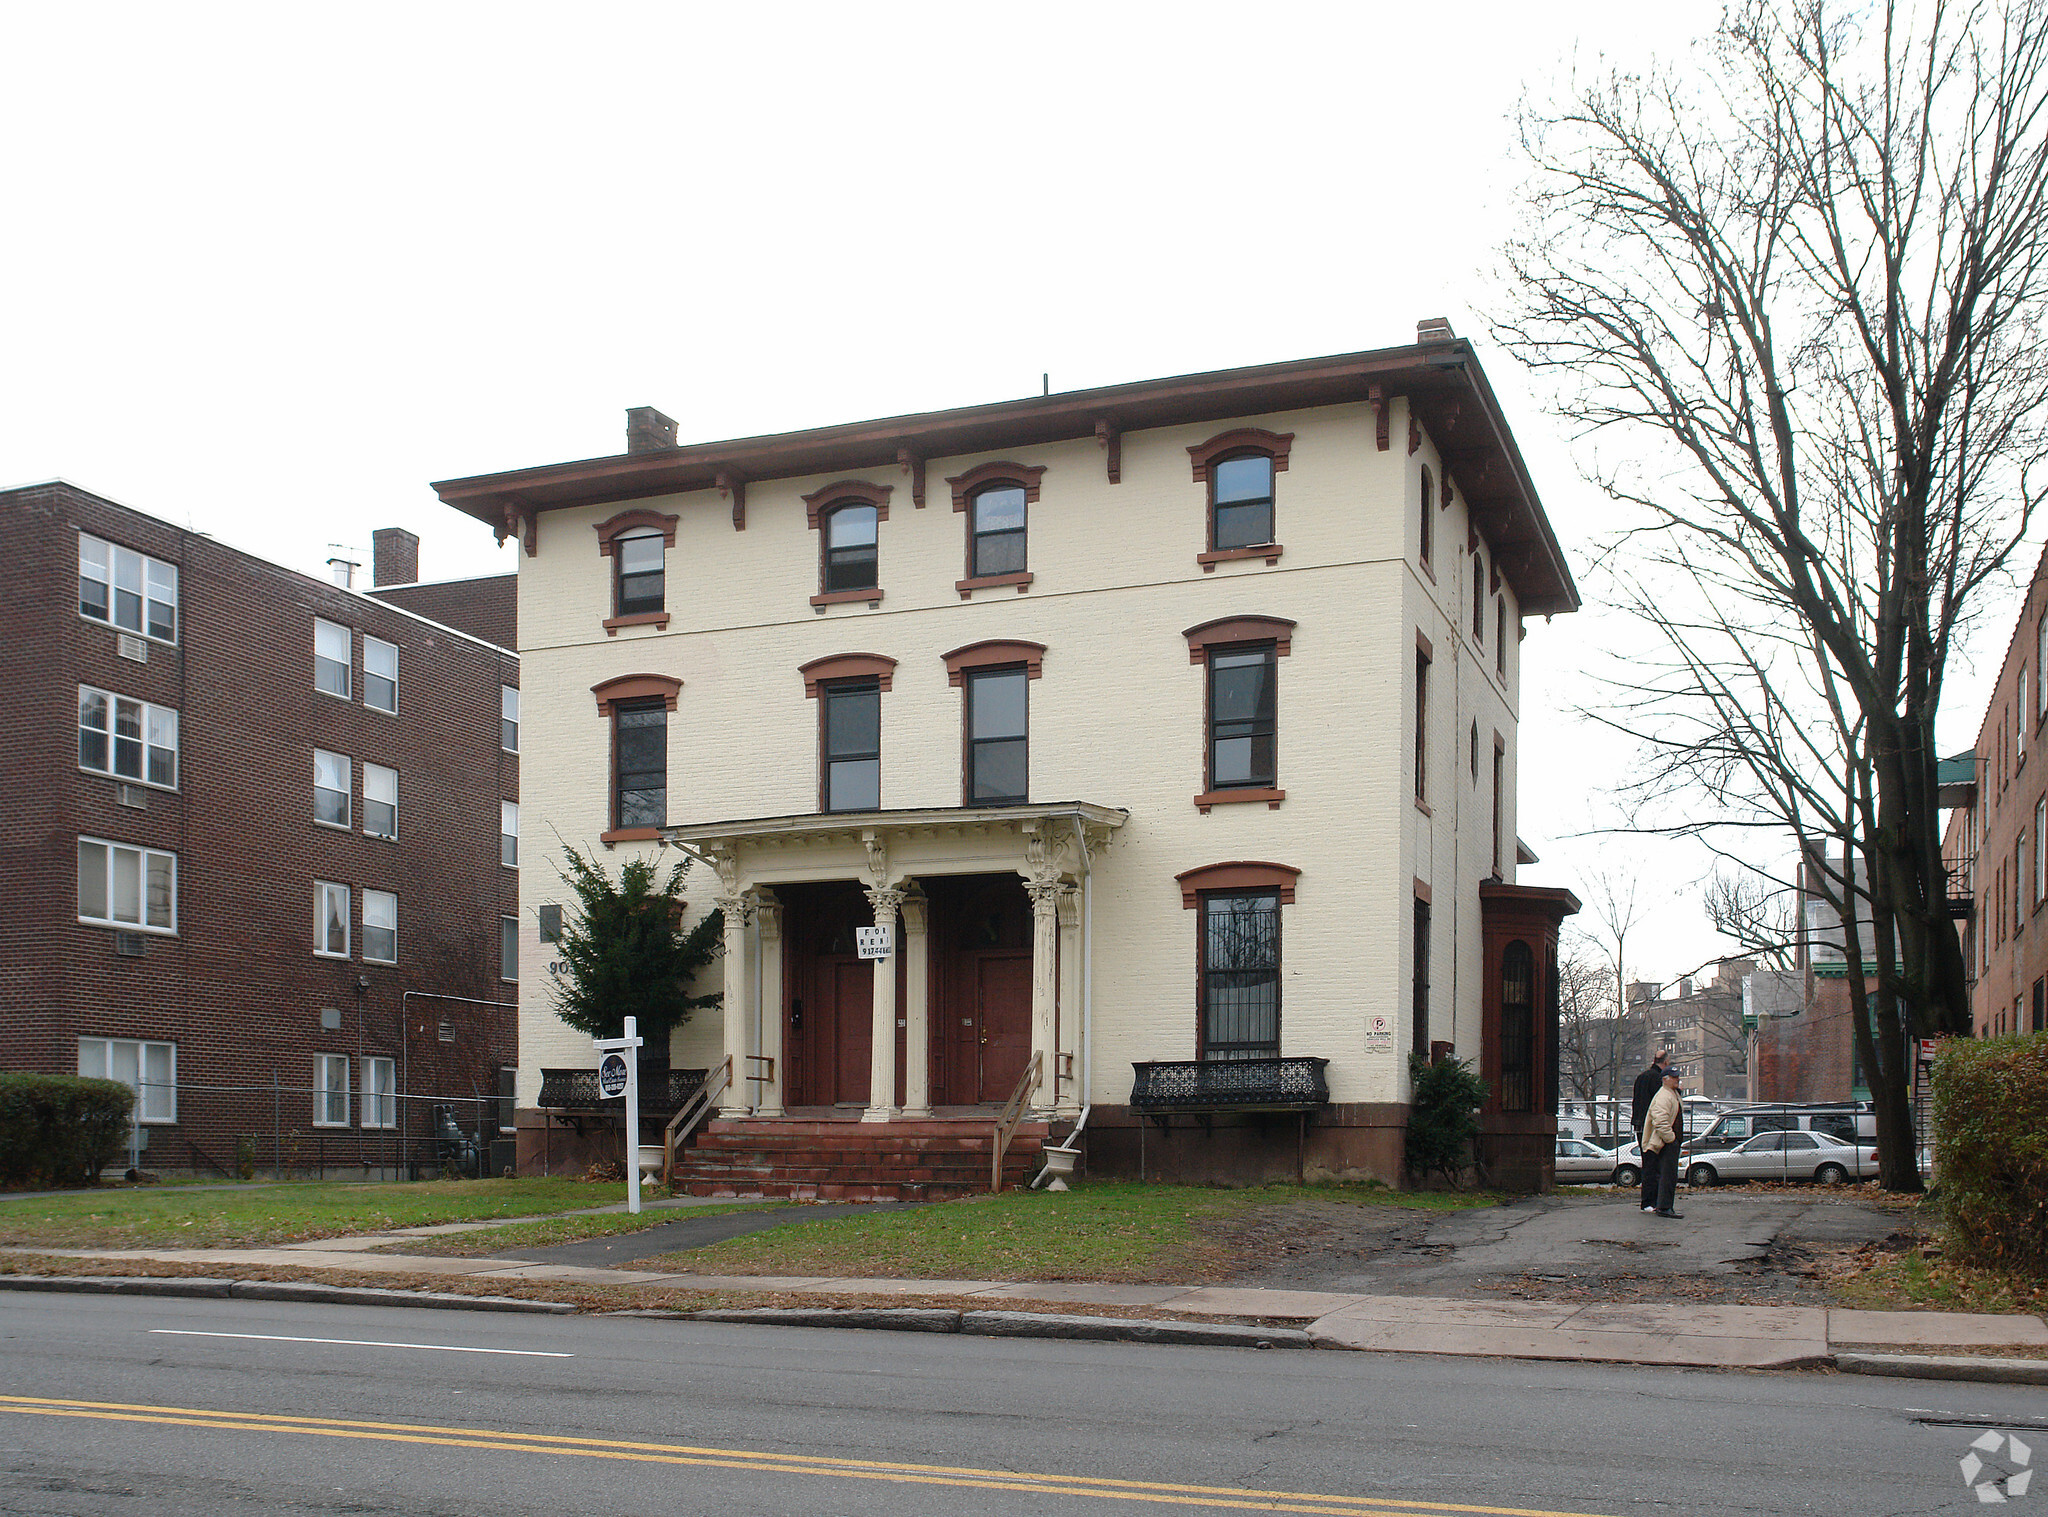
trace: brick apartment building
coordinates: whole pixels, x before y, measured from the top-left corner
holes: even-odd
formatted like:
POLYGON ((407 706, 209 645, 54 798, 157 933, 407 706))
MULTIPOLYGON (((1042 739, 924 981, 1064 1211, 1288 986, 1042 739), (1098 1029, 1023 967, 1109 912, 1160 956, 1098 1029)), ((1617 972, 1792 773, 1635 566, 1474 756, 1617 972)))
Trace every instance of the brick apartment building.
MULTIPOLYGON (((253 1140, 255 1162, 338 1171, 393 1165, 429 1133, 432 1099, 458 1097, 462 1127, 492 1138, 497 1113, 484 1102, 509 1089, 515 1053, 519 660, 513 649, 513 576, 395 588, 382 598, 309 577, 58 481, 0 492, 0 534, 11 576, 0 620, 0 742, 13 790, 0 822, 0 880, 9 902, 0 931, 0 1069, 106 1074, 137 1086, 143 1164, 168 1171, 231 1171, 239 1141, 253 1140)), ((391 530, 376 534, 380 579, 417 580, 417 538, 391 530)))
POLYGON ((1743 1026, 1743 980, 1757 968, 1751 959, 1721 961, 1711 982, 1702 984, 1689 976, 1679 980, 1675 997, 1652 1001, 1647 1009, 1651 1026, 1651 1046, 1669 1048, 1681 1080, 1681 1094, 1722 1101, 1748 1098, 1748 1039, 1743 1026))

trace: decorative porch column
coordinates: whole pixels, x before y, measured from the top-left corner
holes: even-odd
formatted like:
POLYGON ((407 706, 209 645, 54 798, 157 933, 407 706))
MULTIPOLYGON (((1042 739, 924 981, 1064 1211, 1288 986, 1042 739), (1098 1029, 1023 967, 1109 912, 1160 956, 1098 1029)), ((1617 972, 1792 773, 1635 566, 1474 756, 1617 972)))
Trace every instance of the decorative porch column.
POLYGON ((1058 901, 1064 887, 1054 880, 1029 880, 1025 887, 1031 900, 1033 917, 1032 993, 1031 1039, 1033 1052, 1040 1056, 1040 1081, 1028 1100, 1033 1112, 1048 1113, 1053 1106, 1057 995, 1058 901))
POLYGON ((772 1077, 757 1086, 756 1115, 764 1117, 783 1116, 785 1010, 783 1000, 782 928, 783 908, 772 891, 759 890, 756 914, 757 935, 760 946, 759 1023, 761 1031, 760 1053, 769 1061, 756 1072, 772 1072, 772 1077))
POLYGON ((744 1118, 749 1113, 746 1055, 751 1051, 747 1028, 751 1006, 747 929, 756 908, 752 898, 735 892, 717 896, 714 903, 723 914, 724 978, 722 1006, 724 1055, 731 1060, 731 1080, 722 1097, 718 1115, 723 1118, 744 1118))
POLYGON ((1048 1103, 1062 1116, 1077 1116, 1080 1107, 1078 1061, 1084 988, 1082 980, 1083 960, 1080 939, 1082 886, 1068 886, 1061 891, 1058 904, 1060 984, 1052 1072, 1044 1091, 1048 1103), (1064 1081, 1057 1076, 1063 1067, 1073 1071, 1064 1081))
POLYGON ((929 1052, 928 899, 918 890, 907 891, 901 903, 906 987, 904 1011, 905 1029, 905 1117, 929 1117, 929 1052))
MULTIPOLYGON (((886 1122, 892 1118, 895 1088, 896 997, 895 974, 896 956, 893 952, 889 958, 874 961, 870 1102, 861 1119, 865 1122, 886 1122)), ((865 893, 873 908, 875 926, 893 929, 905 892, 894 888, 869 888, 865 893)))

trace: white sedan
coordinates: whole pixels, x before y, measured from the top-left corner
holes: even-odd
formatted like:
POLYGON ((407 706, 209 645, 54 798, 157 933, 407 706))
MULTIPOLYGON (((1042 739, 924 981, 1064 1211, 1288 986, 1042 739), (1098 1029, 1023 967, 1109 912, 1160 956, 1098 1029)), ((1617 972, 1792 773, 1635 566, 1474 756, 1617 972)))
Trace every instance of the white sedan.
POLYGON ((1559 1135, 1556 1141, 1555 1174, 1559 1183, 1604 1184, 1614 1182, 1618 1165, 1618 1155, 1582 1139, 1559 1135))
POLYGON ((1731 1149, 1696 1156, 1689 1161, 1685 1176, 1692 1186, 1705 1186, 1727 1181, 1812 1179, 1827 1185, 1878 1173, 1875 1145, 1850 1144, 1824 1133, 1798 1130, 1762 1133, 1731 1149))

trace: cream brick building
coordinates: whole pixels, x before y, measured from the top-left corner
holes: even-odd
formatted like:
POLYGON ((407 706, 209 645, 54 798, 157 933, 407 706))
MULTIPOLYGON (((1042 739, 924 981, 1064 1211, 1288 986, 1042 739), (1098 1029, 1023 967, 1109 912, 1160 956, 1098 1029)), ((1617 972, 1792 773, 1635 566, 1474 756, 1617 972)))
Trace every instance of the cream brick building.
MULTIPOLYGON (((1555 1103, 1554 941, 1567 894, 1515 886, 1519 693, 1525 619, 1576 609, 1578 596, 1510 432, 1470 346, 1432 322, 1412 346, 722 443, 680 446, 658 412, 634 412, 625 455, 440 483, 441 498, 520 539, 525 858, 521 963, 544 964, 543 909, 566 902, 552 840, 695 855, 691 911, 725 911, 724 1009, 675 1032, 673 1065, 731 1069, 719 1132, 813 1131, 825 1119, 930 1134, 947 1118, 978 1134, 1015 1089, 1054 1132, 1082 1117, 1091 1171, 1237 1179, 1282 1173, 1398 1176, 1411 1047, 1475 1058, 1494 1086, 1487 1153, 1505 1182, 1546 1183, 1555 1103), (854 927, 892 928, 888 973, 854 955, 854 927)), ((547 975, 528 972, 521 987, 521 1163, 540 1162, 542 1068, 591 1065, 590 1043, 553 1017, 547 975)))

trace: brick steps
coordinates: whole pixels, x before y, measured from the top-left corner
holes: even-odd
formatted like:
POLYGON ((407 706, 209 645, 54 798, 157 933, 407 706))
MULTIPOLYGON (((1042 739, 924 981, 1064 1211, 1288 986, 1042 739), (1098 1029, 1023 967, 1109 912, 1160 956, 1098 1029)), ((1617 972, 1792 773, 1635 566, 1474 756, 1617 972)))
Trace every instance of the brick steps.
MULTIPOLYGON (((923 1120, 877 1123, 799 1120, 719 1120, 706 1125, 686 1154, 679 1156, 674 1181, 677 1191, 699 1196, 755 1196, 811 1200, 940 1200, 987 1193, 993 1137, 991 1121, 923 1120)), ((1004 1157, 1004 1187, 1020 1185, 1036 1166, 1049 1132, 1043 1122, 1020 1124, 1004 1157)))

